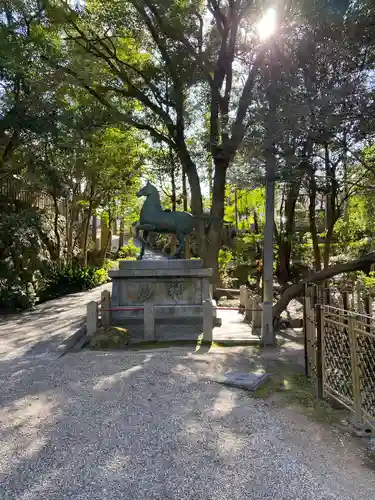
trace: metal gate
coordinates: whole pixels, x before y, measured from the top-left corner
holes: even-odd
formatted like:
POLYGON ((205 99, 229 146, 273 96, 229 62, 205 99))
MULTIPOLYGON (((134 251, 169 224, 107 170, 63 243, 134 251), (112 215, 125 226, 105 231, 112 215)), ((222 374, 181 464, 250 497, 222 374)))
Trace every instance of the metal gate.
POLYGON ((321 305, 322 321, 322 374, 323 396, 331 397, 349 409, 354 413, 356 422, 360 424, 366 423, 375 429, 375 318, 369 316, 327 305, 321 305))
POLYGON ((329 305, 330 297, 326 297, 328 291, 316 286, 309 286, 305 288, 304 305, 305 361, 305 373, 316 380, 318 398, 331 398, 347 408, 354 413, 355 420, 359 425, 364 424, 375 430, 375 317, 354 311, 338 306, 329 305))

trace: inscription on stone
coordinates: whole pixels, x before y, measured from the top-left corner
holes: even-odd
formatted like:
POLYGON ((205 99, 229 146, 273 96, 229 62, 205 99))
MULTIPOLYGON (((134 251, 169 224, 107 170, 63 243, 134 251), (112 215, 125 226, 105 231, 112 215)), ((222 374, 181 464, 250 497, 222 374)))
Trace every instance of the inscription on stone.
POLYGON ((139 287, 137 300, 141 301, 142 302, 146 302, 151 300, 153 296, 153 292, 152 288, 150 284, 140 284, 139 287))
POLYGON ((182 300, 184 291, 184 285, 183 282, 169 284, 167 284, 168 296, 173 300, 177 301, 182 300))

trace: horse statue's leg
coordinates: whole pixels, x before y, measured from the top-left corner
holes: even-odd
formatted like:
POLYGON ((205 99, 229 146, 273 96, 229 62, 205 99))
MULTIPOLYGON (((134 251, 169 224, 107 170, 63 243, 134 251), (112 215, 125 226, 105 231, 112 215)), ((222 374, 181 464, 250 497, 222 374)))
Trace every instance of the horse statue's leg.
POLYGON ((177 233, 176 235, 178 242, 179 240, 179 245, 176 251, 170 258, 173 259, 180 259, 185 257, 185 251, 186 247, 185 240, 185 235, 182 233, 177 233))
POLYGON ((139 255, 137 258, 137 260, 142 260, 145 252, 146 242, 148 237, 149 231, 144 230, 142 238, 140 239, 141 243, 141 250, 139 255))

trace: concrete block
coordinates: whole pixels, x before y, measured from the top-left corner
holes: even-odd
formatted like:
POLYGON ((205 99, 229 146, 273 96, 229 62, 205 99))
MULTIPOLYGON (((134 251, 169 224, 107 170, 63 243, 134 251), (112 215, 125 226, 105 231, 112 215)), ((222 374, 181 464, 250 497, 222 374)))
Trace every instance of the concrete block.
POLYGON ((203 300, 210 299, 212 296, 210 289, 210 284, 208 279, 203 278, 201 281, 202 293, 202 298, 203 300))
POLYGON ((268 379, 272 375, 268 373, 258 373, 240 372, 234 371, 232 372, 226 372, 223 377, 219 377, 218 382, 234 387, 245 389, 252 391, 256 391, 260 385, 264 384, 268 379))
POLYGON ((155 324, 154 303, 144 303, 144 340, 148 341, 152 341, 155 340, 155 324))
POLYGON ((247 289, 248 288, 244 285, 240 286, 240 307, 245 307, 245 296, 247 289))
POLYGON ((87 310, 86 329, 87 335, 89 338, 93 336, 97 330, 98 324, 98 305, 96 301, 92 301, 87 304, 87 310))
POLYGON ((207 317, 204 330, 208 338, 212 338, 212 329, 216 310, 211 298, 209 280, 212 274, 212 270, 203 268, 203 262, 199 260, 161 260, 159 261, 121 261, 119 270, 113 270, 109 273, 112 280, 112 305, 133 308, 139 306, 146 309, 113 311, 111 315, 111 323, 126 326, 138 340, 161 340, 171 335, 180 336, 198 335, 202 333, 204 317, 204 301, 210 301, 206 308, 210 308, 211 318, 207 317))
POLYGON ((250 290, 246 289, 244 293, 244 297, 245 317, 246 321, 251 322, 253 318, 253 300, 252 293, 250 290))
POLYGON ((262 304, 259 298, 253 298, 252 303, 253 314, 252 317, 252 327, 255 328, 261 328, 262 324, 262 304))
POLYGON ((138 271, 145 270, 158 270, 171 269, 175 270, 198 269, 203 269, 203 260, 171 259, 161 259, 159 260, 150 260, 134 261, 120 260, 119 267, 120 270, 134 270, 138 271))
POLYGON ((141 278, 139 277, 147 278, 158 277, 162 278, 166 276, 171 277, 183 277, 210 278, 212 275, 212 269, 204 268, 206 269, 172 269, 168 268, 162 269, 125 269, 120 267, 120 269, 114 270, 109 271, 109 276, 111 279, 132 278, 141 278))

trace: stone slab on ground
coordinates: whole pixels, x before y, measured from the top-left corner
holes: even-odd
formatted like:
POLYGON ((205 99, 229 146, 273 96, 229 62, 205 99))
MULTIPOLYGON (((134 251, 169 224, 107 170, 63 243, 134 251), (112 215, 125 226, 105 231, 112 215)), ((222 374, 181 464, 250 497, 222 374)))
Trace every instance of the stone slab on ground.
POLYGON ((215 327, 213 330, 213 340, 219 343, 222 342, 228 342, 239 343, 242 341, 243 344, 260 344, 260 338, 258 334, 258 330, 253 331, 252 327, 244 319, 244 315, 234 310, 219 310, 217 312, 217 316, 222 322, 221 326, 215 327))
POLYGON ((272 374, 266 373, 247 372, 235 371, 230 371, 232 372, 227 372, 223 375, 219 377, 217 381, 222 384, 247 390, 251 391, 255 391, 262 385, 267 381, 272 374))

